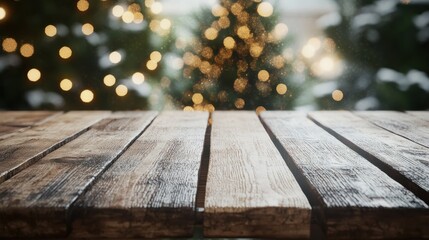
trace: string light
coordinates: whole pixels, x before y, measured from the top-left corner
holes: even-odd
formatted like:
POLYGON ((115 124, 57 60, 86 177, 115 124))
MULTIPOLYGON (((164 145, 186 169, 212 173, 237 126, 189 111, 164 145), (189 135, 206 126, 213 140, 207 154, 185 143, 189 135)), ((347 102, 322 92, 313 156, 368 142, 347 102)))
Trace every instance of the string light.
POLYGON ((157 67, 157 62, 153 60, 149 60, 146 65, 146 67, 150 70, 155 70, 157 67))
POLYGON ((116 82, 116 78, 111 74, 107 74, 109 75, 106 75, 103 79, 104 84, 109 87, 113 86, 116 82))
POLYGON ((211 28, 206 29, 204 33, 204 35, 208 40, 212 40, 216 39, 218 35, 218 31, 214 28, 210 27, 211 28))
POLYGON ((157 62, 161 61, 162 55, 159 51, 153 51, 150 55, 150 59, 156 62, 157 62))
POLYGON ((276 90, 279 95, 284 95, 287 91, 287 86, 285 84, 281 83, 282 84, 278 84, 276 87, 276 90))
POLYGON ((72 52, 71 48, 70 48, 66 46, 62 46, 64 47, 60 48, 59 52, 59 56, 64 59, 67 59, 71 57, 72 56, 72 52))
POLYGON ((88 23, 86 23, 82 25, 82 33, 85 35, 90 35, 94 32, 94 28, 92 24, 88 23))
POLYGON ((204 98, 202 94, 200 93, 196 93, 192 95, 192 100, 194 104, 201 104, 203 102, 204 98))
POLYGON ((4 19, 6 16, 6 10, 2 7, 0 7, 0 20, 4 19))
POLYGON ((17 47, 17 43, 15 39, 11 38, 5 38, 2 43, 2 47, 5 52, 9 52, 10 53, 16 51, 17 47))
POLYGON ((134 18, 134 14, 130 11, 127 11, 123 13, 122 18, 123 22, 128 23, 129 23, 133 22, 134 18))
POLYGON ((86 11, 87 9, 88 11, 89 6, 89 2, 86 0, 79 0, 77 3, 77 9, 82 12, 86 11))
POLYGON ((163 9, 163 7, 162 3, 158 2, 154 2, 150 7, 150 8, 152 12, 152 13, 157 14, 161 13, 163 9))
POLYGON ((226 37, 223 42, 224 46, 228 49, 233 49, 235 46, 235 40, 231 37, 226 37))
POLYGON ((269 75, 268 71, 264 70, 260 70, 258 73, 258 78, 259 80, 264 82, 268 80, 269 79, 269 75))
POLYGON ((122 16, 124 12, 124 8, 123 7, 119 5, 115 5, 112 9, 112 12, 113 16, 118 17, 118 18, 122 16))
POLYGON ((41 72, 37 69, 35 68, 30 69, 27 73, 27 76, 29 80, 33 82, 38 82, 36 81, 40 80, 41 76, 41 72))
POLYGON ((168 19, 162 19, 160 22, 160 27, 165 30, 166 30, 170 29, 171 25, 171 21, 168 19))
POLYGON ((57 33, 57 28, 53 25, 47 25, 45 28, 45 34, 49 37, 54 37, 57 33))
POLYGON ((338 90, 334 90, 332 93, 332 96, 333 100, 338 102, 342 100, 344 96, 343 92, 342 91, 337 89, 338 90))
POLYGON ((63 79, 63 81, 62 79, 60 83, 60 87, 63 91, 67 91, 71 90, 72 86, 73 88, 73 84, 71 80, 67 79, 63 79))
POLYGON ((128 92, 128 88, 124 85, 120 84, 122 85, 118 85, 115 90, 116 94, 121 97, 125 96, 125 94, 126 96, 128 92))
POLYGON ((143 73, 139 72, 135 72, 132 76, 132 81, 136 84, 142 84, 145 80, 145 75, 144 77, 143 73))
POLYGON ((82 101, 82 102, 87 103, 88 103, 92 102, 94 98, 94 94, 91 90, 87 89, 86 89, 81 92, 80 97, 82 101))
POLYGON ((263 17, 268 17, 272 15, 273 13, 273 7, 270 3, 266 2, 263 2, 258 5, 257 10, 258 14, 263 17))
POLYGON ((111 63, 115 64, 119 63, 122 59, 122 55, 118 52, 116 51, 114 51, 109 54, 109 59, 111 63))
POLYGON ((34 53, 34 49, 33 45, 29 44, 30 43, 26 43, 22 45, 20 49, 20 52, 22 56, 27 58, 32 56, 34 53))

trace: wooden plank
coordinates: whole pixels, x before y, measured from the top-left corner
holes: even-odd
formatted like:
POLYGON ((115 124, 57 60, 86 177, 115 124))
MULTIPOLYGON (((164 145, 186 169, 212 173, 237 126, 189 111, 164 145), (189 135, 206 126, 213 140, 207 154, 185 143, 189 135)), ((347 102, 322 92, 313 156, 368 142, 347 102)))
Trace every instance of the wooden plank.
POLYGON ((322 210, 318 216, 327 238, 332 239, 373 239, 418 238, 429 235, 427 224, 429 220, 429 211, 428 206, 411 192, 395 181, 379 169, 311 121, 305 117, 305 113, 291 112, 263 112, 261 116, 290 164, 291 168, 301 176, 302 183, 306 184, 306 189, 322 210))
POLYGON ((428 179, 429 173, 429 150, 425 147, 410 141, 404 138, 372 124, 349 112, 343 111, 322 112, 309 112, 309 116, 317 123, 354 150, 380 168, 396 180, 412 191, 427 203, 429 203, 429 183, 428 179))
POLYGON ((428 148, 429 148, 429 122, 421 119, 415 116, 401 112, 389 111, 359 111, 353 113, 371 122, 376 125, 385 129, 391 132, 404 137, 412 141, 428 148))
POLYGON ((214 112, 213 117, 209 169, 206 190, 204 221, 204 236, 227 237, 255 237, 308 238, 310 233, 311 206, 294 177, 254 112, 214 112))
POLYGON ((192 236, 195 219, 195 204, 198 176, 208 118, 208 114, 201 112, 163 112, 153 123, 136 141, 100 178, 97 182, 77 203, 73 211, 73 226, 72 237, 81 238, 95 237, 108 238, 141 238, 192 236))
POLYGON ((49 111, 0 111, 0 140, 10 137, 18 132, 20 132, 34 125, 39 125, 44 122, 62 113, 59 112, 49 111))
POLYGON ((429 121, 429 111, 407 111, 408 114, 415 116, 423 120, 428 121, 429 121))
POLYGON ((86 130, 93 124, 109 114, 108 112, 83 112, 76 111, 78 112, 70 112, 48 121, 38 126, 28 129, 25 131, 10 138, 4 139, 0 141, 0 183, 6 180, 35 162, 47 154, 53 151, 64 144, 73 139, 86 130))
MULTIPOLYGON (((68 230, 69 218, 69 207, 118 156, 122 154, 125 150, 139 135, 154 117, 155 113, 134 113, 115 113, 94 125, 79 137, 46 156, 39 161, 0 185, 0 237, 38 237, 65 236, 68 230)), ((85 118, 86 113, 80 112, 81 118, 85 118)))

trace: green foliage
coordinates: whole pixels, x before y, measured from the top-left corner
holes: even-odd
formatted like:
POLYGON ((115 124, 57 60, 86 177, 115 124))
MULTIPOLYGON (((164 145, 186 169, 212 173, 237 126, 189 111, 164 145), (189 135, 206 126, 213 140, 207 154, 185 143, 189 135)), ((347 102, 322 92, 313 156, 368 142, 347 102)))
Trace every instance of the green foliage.
MULTIPOLYGON (((337 50, 346 61, 348 68, 338 81, 338 88, 344 92, 345 99, 336 107, 342 108, 373 109, 393 109, 397 110, 414 109, 429 109, 429 53, 429 4, 422 2, 411 2, 407 4, 396 1, 377 0, 353 1, 337 0, 340 11, 341 21, 337 24, 329 26, 326 30, 326 34, 336 42, 337 50)), ((326 104, 328 96, 318 100, 322 108, 330 108, 326 104)))

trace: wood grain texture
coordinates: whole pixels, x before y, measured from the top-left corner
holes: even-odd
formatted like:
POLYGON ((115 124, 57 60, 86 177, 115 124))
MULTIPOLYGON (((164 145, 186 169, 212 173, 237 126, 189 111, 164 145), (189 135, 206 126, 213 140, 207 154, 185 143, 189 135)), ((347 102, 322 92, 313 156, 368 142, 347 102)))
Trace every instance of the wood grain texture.
POLYGON ((328 239, 400 239, 405 237, 414 238, 429 236, 427 225, 429 218, 429 210, 427 205, 412 193, 372 164, 307 118, 305 113, 293 112, 262 112, 261 118, 272 132, 273 136, 282 148, 285 155, 295 171, 299 173, 301 182, 305 182, 308 190, 322 210, 317 221, 323 224, 322 228, 328 239))
MULTIPOLYGON (((69 207, 93 182, 139 135, 155 116, 153 112, 142 113, 126 112, 119 112, 109 116, 94 125, 86 132, 74 140, 66 144, 57 150, 49 154, 31 166, 0 185, 0 237, 39 237, 66 236, 69 222, 69 207)), ((81 118, 86 117, 80 112, 81 118)))
POLYGON ((24 132, 17 134, 10 138, 4 139, 0 141, 0 183, 11 177, 20 171, 37 161, 48 153, 53 151, 64 144, 73 139, 86 130, 93 124, 109 114, 108 112, 91 112, 77 111, 75 112, 70 112, 49 120, 42 124, 26 130, 24 132))
POLYGON ((47 111, 0 111, 0 140, 2 140, 12 136, 17 133, 21 132, 30 127, 34 125, 39 125, 44 122, 62 113, 61 112, 47 111))
POLYGON ((310 233, 311 207, 306 197, 278 151, 274 145, 254 112, 214 112, 213 117, 209 169, 206 190, 204 221, 204 235, 208 236, 243 237, 241 236, 255 237, 308 238, 310 233))
POLYGON ((401 137, 377 126, 349 112, 343 111, 333 111, 331 112, 313 112, 309 114, 312 119, 333 134, 347 145, 369 160, 413 192, 427 203, 429 202, 429 183, 428 179, 429 173, 429 152, 427 148, 401 137))
POLYGON ((208 118, 208 114, 201 112, 163 112, 153 123, 136 141, 100 178, 97 182, 77 203, 74 209, 72 236, 77 238, 88 237, 132 238, 147 237, 145 238, 192 236, 195 219, 195 203, 199 170, 208 118))
POLYGON ((412 141, 428 148, 429 148, 429 122, 412 115, 401 112, 389 111, 359 111, 353 113, 369 121, 378 126, 398 135, 402 136, 412 141))
POLYGON ((428 121, 429 121, 429 111, 407 111, 408 114, 415 116, 423 120, 428 121))

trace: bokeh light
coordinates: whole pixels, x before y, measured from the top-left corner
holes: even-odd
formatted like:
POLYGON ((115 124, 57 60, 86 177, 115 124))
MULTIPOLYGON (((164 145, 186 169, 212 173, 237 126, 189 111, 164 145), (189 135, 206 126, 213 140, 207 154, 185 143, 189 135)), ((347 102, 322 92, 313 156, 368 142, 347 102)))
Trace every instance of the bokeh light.
POLYGON ((116 78, 111 74, 106 75, 103 79, 103 83, 107 86, 110 87, 114 85, 116 82, 116 78))
POLYGON ((60 83, 60 87, 63 91, 67 91, 71 90, 72 86, 73 88, 73 84, 71 80, 67 79, 63 79, 63 81, 62 79, 60 83))
POLYGON ((268 2, 263 2, 258 5, 257 10, 258 14, 263 17, 268 17, 272 15, 273 13, 273 6, 268 2))
POLYGON ((17 47, 17 43, 15 39, 11 38, 5 38, 2 43, 2 47, 5 52, 9 52, 10 53, 16 51, 17 47))
POLYGON ((37 69, 35 68, 30 69, 27 73, 27 76, 29 80, 33 82, 38 82, 36 81, 40 80, 41 76, 41 72, 37 69))
POLYGON ((67 46, 64 46, 60 48, 59 52, 59 56, 64 59, 67 59, 71 57, 72 56, 72 52, 71 48, 67 46))
POLYGON ((128 92, 128 88, 124 85, 120 84, 122 85, 118 85, 115 90, 116 94, 121 97, 126 96, 128 92))
POLYGON ((81 92, 80 97, 82 101, 82 102, 87 103, 88 103, 92 102, 94 98, 94 94, 91 90, 87 89, 86 89, 81 92))
POLYGON ((111 63, 115 64, 119 63, 122 59, 122 55, 117 51, 114 51, 109 54, 109 59, 111 63))
POLYGON ((22 45, 20 49, 20 52, 22 56, 27 58, 32 56, 34 53, 34 49, 33 45, 29 44, 30 43, 26 43, 22 45))
POLYGON ((57 33, 57 28, 53 25, 47 25, 45 28, 45 34, 49 37, 54 37, 57 33))
POLYGON ((145 81, 145 77, 143 73, 139 72, 135 72, 132 76, 132 81, 136 84, 141 84, 145 81))

